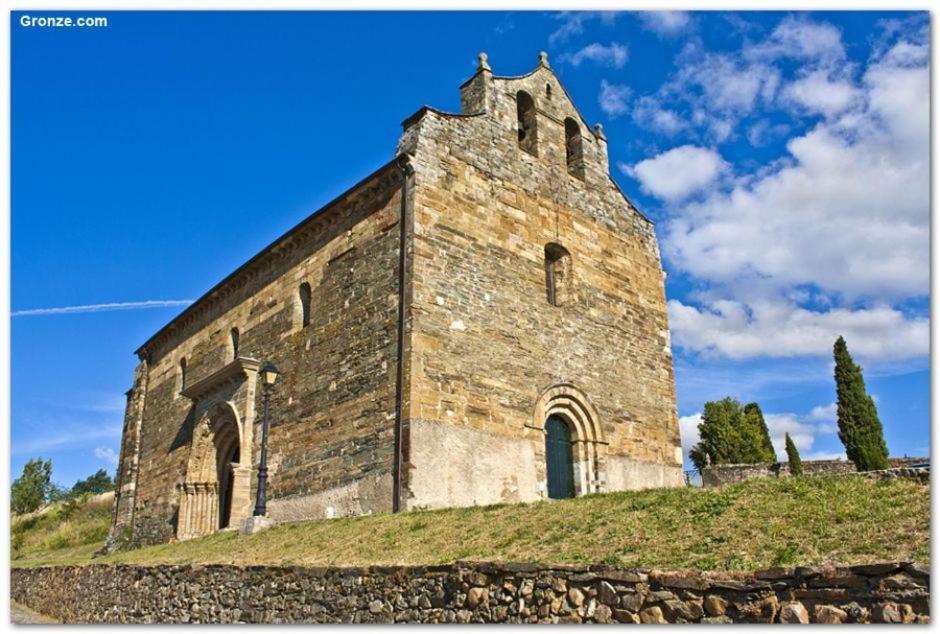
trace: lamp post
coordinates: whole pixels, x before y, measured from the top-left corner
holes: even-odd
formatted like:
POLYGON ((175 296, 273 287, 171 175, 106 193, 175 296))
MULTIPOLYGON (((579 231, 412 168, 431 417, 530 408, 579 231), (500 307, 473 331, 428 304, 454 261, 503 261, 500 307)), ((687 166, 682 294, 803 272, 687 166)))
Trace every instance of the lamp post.
POLYGON ((270 391, 279 374, 278 369, 270 362, 266 362, 259 371, 262 381, 264 401, 262 431, 256 502, 253 516, 258 517, 265 516, 266 512, 267 455, 267 446, 269 427, 269 411, 270 391))

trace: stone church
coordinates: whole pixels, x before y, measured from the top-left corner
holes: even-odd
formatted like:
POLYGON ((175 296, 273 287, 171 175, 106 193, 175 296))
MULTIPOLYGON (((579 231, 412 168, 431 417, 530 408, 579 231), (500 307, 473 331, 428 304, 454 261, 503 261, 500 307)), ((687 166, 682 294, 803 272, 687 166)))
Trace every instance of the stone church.
POLYGON ((653 227, 609 176, 607 141, 600 125, 588 126, 542 53, 533 71, 517 77, 495 76, 481 53, 476 73, 462 85, 460 114, 424 107, 405 120, 395 157, 251 258, 151 337, 136 351, 139 361, 127 402, 109 547, 184 539, 239 525, 254 509, 262 426, 261 365, 272 361, 282 373, 271 390, 266 513, 279 521, 570 497, 596 492, 683 484, 682 464, 662 266, 653 227))

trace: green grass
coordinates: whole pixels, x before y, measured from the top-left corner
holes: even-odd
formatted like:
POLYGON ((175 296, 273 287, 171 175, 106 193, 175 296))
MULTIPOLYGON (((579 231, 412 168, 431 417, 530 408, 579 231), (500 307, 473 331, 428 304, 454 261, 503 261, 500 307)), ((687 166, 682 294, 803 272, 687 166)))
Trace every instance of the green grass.
POLYGON ((89 496, 84 498, 56 503, 50 507, 33 513, 13 517, 11 528, 11 559, 16 560, 23 559, 46 558, 59 560, 89 557, 103 546, 110 524, 113 495, 89 496))
POLYGON ((246 538, 230 530, 195 540, 139 549, 91 559, 89 552, 39 551, 21 556, 12 562, 18 566, 97 562, 150 564, 163 563, 209 563, 313 565, 436 564, 460 559, 554 563, 605 563, 610 565, 705 570, 742 570, 778 565, 850 564, 889 560, 929 561, 930 487, 908 480, 875 481, 859 477, 814 477, 753 480, 716 489, 681 488, 612 493, 562 501, 403 513, 287 524, 246 538))

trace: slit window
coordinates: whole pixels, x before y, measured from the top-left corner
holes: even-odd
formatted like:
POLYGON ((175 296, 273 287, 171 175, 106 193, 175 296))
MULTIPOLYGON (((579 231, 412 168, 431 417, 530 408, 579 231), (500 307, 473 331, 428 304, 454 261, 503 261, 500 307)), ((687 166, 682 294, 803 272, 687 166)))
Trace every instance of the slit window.
POLYGON ((240 337, 238 328, 232 328, 230 333, 231 339, 231 346, 233 359, 237 358, 239 353, 239 349, 240 337))
POLYGON ((187 364, 185 358, 181 358, 179 364, 180 388, 181 392, 186 386, 186 378, 187 364))
POLYGON ((299 290, 300 317, 301 327, 306 327, 309 325, 311 316, 311 288, 309 283, 305 282, 300 285, 299 290))
POLYGON ((572 303, 574 299, 572 261, 570 253, 562 245, 555 243, 550 243, 545 246, 545 258, 546 292, 549 304, 556 306, 563 306, 572 303))

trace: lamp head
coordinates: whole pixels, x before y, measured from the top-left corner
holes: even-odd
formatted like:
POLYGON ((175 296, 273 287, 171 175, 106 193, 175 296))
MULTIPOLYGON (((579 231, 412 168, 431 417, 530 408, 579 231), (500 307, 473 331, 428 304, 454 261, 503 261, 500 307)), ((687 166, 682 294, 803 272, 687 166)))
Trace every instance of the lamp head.
POLYGON ((271 387, 275 382, 279 375, 278 369, 270 362, 266 362, 260 370, 263 385, 266 387, 271 387))

